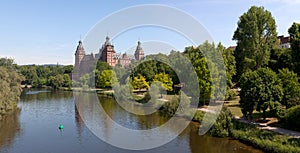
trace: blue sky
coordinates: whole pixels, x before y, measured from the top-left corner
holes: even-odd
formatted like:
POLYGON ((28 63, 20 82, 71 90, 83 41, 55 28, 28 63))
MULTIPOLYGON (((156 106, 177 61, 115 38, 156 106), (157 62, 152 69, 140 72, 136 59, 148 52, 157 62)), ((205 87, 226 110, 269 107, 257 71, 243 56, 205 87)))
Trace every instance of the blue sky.
MULTIPOLYGON (((104 1, 97 0, 95 1, 71 0, 53 0, 49 1, 43 0, 28 0, 24 1, 18 0, 1 0, 0 11, 0 57, 9 57, 14 58, 17 64, 46 64, 51 63, 70 64, 74 64, 74 53, 80 36, 83 40, 85 36, 97 22, 101 21, 105 17, 121 9, 137 5, 146 4, 161 4, 177 8, 191 15, 202 24, 211 35, 215 42, 222 42, 223 45, 228 46, 235 45, 235 42, 231 40, 234 30, 236 29, 238 18, 253 5, 262 6, 271 12, 276 21, 278 34, 281 35, 287 35, 287 30, 293 22, 300 22, 300 0, 267 0, 263 1, 257 0, 246 1, 234 0, 194 0, 190 1, 174 0, 154 0, 142 1, 126 0, 104 1)), ((179 36, 167 30, 161 28, 147 27, 147 28, 128 31, 118 38, 113 40, 117 52, 124 52, 135 46, 137 40, 143 41, 156 40, 166 41, 177 50, 183 50, 185 46, 192 45, 179 36)), ((110 33, 109 29, 103 29, 106 33, 110 33)), ((121 24, 127 21, 126 20, 121 21, 116 21, 121 24)), ((98 52, 96 51, 86 50, 86 52, 98 52)), ((99 47, 105 39, 103 36, 103 41, 99 43, 99 47)), ((141 12, 141 16, 146 15, 141 12)))

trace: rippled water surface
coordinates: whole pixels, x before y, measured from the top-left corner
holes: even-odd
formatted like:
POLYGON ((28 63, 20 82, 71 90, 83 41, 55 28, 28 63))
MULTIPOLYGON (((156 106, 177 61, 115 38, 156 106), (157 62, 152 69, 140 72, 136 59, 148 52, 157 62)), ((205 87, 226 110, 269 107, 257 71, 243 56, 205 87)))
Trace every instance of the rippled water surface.
MULTIPOLYGON (((78 112, 80 111, 75 105, 73 93, 61 91, 49 91, 41 90, 39 91, 24 91, 18 105, 20 109, 14 113, 6 117, 1 121, 0 128, 0 152, 17 153, 96 153, 100 152, 111 153, 123 153, 140 152, 138 151, 126 150, 114 147, 104 142, 94 135, 86 126, 78 112), (61 132, 58 128, 59 124, 63 124, 64 128, 61 132)), ((157 148, 144 151, 150 153, 157 153, 161 152, 166 153, 217 153, 229 153, 233 152, 240 153, 260 153, 260 151, 230 138, 215 138, 207 136, 199 136, 197 133, 197 123, 191 123, 177 138, 163 146, 157 148)), ((155 114, 147 116, 135 115, 124 110, 110 97, 99 96, 100 103, 112 119, 123 126, 133 129, 147 129, 157 127, 166 120, 155 114)), ((114 133, 114 125, 104 120, 101 127, 106 137, 110 137, 114 133)), ((126 140, 130 141, 131 138, 124 138, 120 136, 120 140, 126 140)), ((170 130, 165 132, 172 132, 172 128, 170 130)))

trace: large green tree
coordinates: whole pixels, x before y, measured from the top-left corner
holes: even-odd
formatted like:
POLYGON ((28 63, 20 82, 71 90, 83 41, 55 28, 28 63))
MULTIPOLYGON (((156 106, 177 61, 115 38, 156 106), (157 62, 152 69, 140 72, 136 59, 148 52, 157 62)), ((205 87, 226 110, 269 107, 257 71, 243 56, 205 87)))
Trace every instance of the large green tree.
MULTIPOLYGON (((225 89, 226 85, 225 79, 226 75, 226 64, 223 63, 226 62, 228 66, 228 72, 230 71, 230 76, 233 72, 229 70, 233 68, 230 62, 233 62, 228 52, 228 59, 224 60, 221 58, 226 58, 226 54, 225 47, 220 44, 216 47, 214 43, 209 43, 207 41, 197 47, 187 47, 183 53, 190 59, 198 78, 200 93, 196 93, 200 95, 200 105, 203 105, 208 102, 212 99, 224 100, 225 89), (223 53, 225 55, 222 57, 223 53), (224 80, 224 85, 223 83, 224 80)), ((230 84, 232 82, 227 82, 230 84)))
POLYGON ((300 57, 300 24, 298 23, 293 23, 291 27, 288 30, 288 31, 290 35, 290 39, 292 40, 290 40, 292 52, 293 66, 294 70, 299 74, 300 74, 300 59, 299 61, 300 57))
POLYGON ((49 85, 55 89, 57 89, 61 87, 65 87, 69 88, 71 87, 71 83, 72 83, 70 78, 68 74, 58 74, 55 76, 50 76, 48 80, 49 81, 49 85))
MULTIPOLYGON (((280 101, 282 100, 283 94, 282 84, 280 79, 278 77, 275 72, 268 68, 259 68, 258 70, 252 71, 248 71, 241 76, 240 83, 241 88, 240 97, 240 105, 242 109, 242 113, 246 116, 252 115, 252 113, 255 109, 258 111, 263 111, 263 114, 264 118, 266 117, 265 112, 269 107, 272 111, 278 108, 274 107, 277 106, 280 101)), ((275 115, 277 114, 272 114, 275 115)))
POLYGON ((116 75, 113 70, 103 70, 99 76, 98 77, 98 81, 96 85, 96 87, 105 88, 109 88, 113 86, 114 84, 118 83, 118 81, 116 75))
POLYGON ((234 54, 237 62, 237 81, 243 73, 249 70, 255 70, 259 68, 267 65, 270 57, 270 51, 277 46, 277 39, 276 24, 271 12, 266 10, 262 7, 252 6, 247 12, 240 16, 239 20, 237 24, 238 26, 233 35, 233 40, 237 40, 237 46, 234 54))

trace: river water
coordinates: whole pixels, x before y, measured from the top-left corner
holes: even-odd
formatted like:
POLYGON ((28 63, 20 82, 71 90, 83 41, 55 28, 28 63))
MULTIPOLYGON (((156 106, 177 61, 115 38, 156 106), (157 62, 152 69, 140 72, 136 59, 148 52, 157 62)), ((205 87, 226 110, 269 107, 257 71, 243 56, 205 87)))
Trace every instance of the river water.
MULTIPOLYGON (((195 123, 190 123, 188 127, 178 136, 173 140, 166 144, 157 148, 142 151, 121 149, 106 143, 100 139, 92 132, 88 128, 82 118, 82 113, 75 104, 75 99, 72 92, 39 90, 33 91, 26 90, 22 93, 21 98, 18 104, 19 110, 3 119, 0 125, 0 152, 6 153, 130 153, 134 152, 161 153, 159 152, 168 153, 229 153, 233 152, 238 153, 258 153, 263 152, 240 142, 229 138, 216 138, 208 136, 199 136, 197 133, 199 124, 195 123), (63 130, 58 129, 59 124, 65 125, 63 130)), ((99 96, 100 103, 113 120, 131 129, 148 129, 158 126, 166 120, 157 114, 153 114, 148 116, 135 115, 126 111, 119 106, 112 97, 107 97, 99 96)), ((101 127, 104 135, 108 137, 114 133, 115 126, 103 121, 101 127)), ((124 137, 120 136, 120 140, 125 140, 129 141, 133 138, 124 137)))

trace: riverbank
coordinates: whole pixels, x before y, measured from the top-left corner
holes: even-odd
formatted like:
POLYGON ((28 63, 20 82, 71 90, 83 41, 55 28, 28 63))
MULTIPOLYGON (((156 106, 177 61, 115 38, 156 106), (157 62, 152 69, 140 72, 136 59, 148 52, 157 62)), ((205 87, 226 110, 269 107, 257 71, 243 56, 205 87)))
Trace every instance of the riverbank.
MULTIPOLYGON (((233 125, 232 129, 227 129, 229 130, 229 134, 228 136, 235 139, 252 146, 256 148, 260 149, 266 152, 279 153, 299 153, 300 151, 300 139, 296 137, 292 137, 287 135, 280 134, 273 131, 270 131, 266 129, 260 128, 253 124, 246 123, 242 121, 235 118, 232 118, 232 125, 233 125)), ((193 121, 201 123, 201 122, 203 118, 204 114, 203 110, 197 110, 197 112, 193 120, 193 121)))

